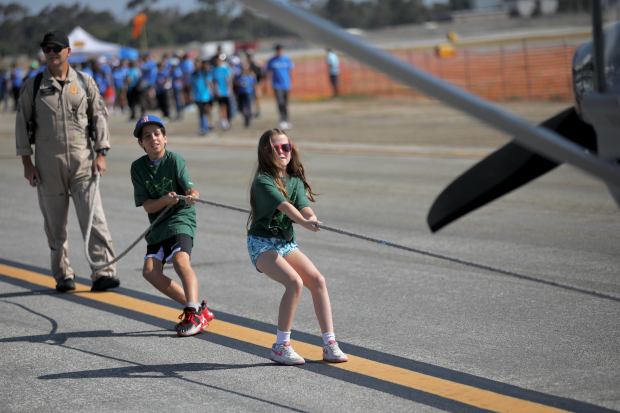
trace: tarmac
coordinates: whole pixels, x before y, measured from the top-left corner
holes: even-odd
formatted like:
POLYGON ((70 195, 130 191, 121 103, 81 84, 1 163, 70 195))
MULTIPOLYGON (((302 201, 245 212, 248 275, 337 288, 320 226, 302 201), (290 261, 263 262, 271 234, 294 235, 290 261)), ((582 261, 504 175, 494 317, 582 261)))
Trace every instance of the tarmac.
MULTIPOLYGON (((107 412, 130 411, 298 411, 407 412, 446 411, 574 411, 603 412, 620 411, 620 215, 604 184, 574 168, 565 165, 432 235, 424 222, 434 198, 453 179, 504 140, 456 117, 437 116, 437 126, 416 127, 417 111, 434 103, 393 104, 413 114, 392 135, 377 110, 377 101, 342 101, 292 104, 294 129, 311 185, 319 195, 313 207, 323 224, 407 247, 408 251, 324 230, 314 234, 297 228, 300 247, 327 277, 337 337, 350 362, 332 366, 321 362, 320 333, 309 294, 305 290, 294 323, 293 344, 308 361, 304 367, 280 367, 266 358, 274 333, 281 288, 251 267, 245 245, 246 214, 228 208, 198 205, 198 232, 192 257, 202 293, 217 317, 207 332, 191 338, 177 338, 172 329, 181 308, 151 287, 140 274, 146 244, 142 241, 117 264, 122 288, 110 293, 91 293, 88 267, 73 206, 69 212, 70 259, 78 275, 78 291, 70 294, 55 293, 49 271, 49 256, 35 191, 26 184, 12 138, 13 114, 0 114, 0 327, 0 412, 59 411, 107 412), (455 144, 454 134, 470 132, 480 137, 455 144), (454 133, 439 136, 432 133, 446 127, 447 118, 454 133), (340 125, 329 116, 338 112, 340 125)), ((248 208, 250 179, 255 165, 256 140, 262 130, 275 124, 273 102, 266 100, 263 113, 250 130, 243 130, 238 119, 230 132, 216 131, 203 139, 195 136, 195 114, 187 113, 184 121, 169 123, 169 149, 183 154, 203 199, 238 208, 248 208)), ((129 165, 143 153, 130 135, 132 125, 119 113, 112 115, 113 145, 100 186, 106 215, 117 253, 125 249, 149 225, 143 209, 134 207, 129 165)), ((543 116, 541 109, 529 119, 543 116)))

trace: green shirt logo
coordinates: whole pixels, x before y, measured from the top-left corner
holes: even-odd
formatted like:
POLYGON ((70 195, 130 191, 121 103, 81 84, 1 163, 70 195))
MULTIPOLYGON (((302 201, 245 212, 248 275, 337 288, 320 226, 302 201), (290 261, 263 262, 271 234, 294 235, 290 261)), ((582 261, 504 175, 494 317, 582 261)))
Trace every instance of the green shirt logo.
POLYGON ((145 185, 149 193, 156 194, 160 197, 170 192, 174 192, 173 180, 168 177, 164 176, 158 181, 153 180, 155 179, 145 181, 145 185))

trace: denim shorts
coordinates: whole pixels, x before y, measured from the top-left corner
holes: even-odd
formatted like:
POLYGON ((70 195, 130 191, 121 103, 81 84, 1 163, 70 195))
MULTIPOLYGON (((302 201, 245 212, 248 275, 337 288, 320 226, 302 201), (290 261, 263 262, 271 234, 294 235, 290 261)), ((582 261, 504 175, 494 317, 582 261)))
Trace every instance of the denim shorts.
POLYGON ((285 257, 299 248, 295 241, 288 241, 278 238, 269 238, 252 235, 247 235, 247 246, 249 255, 253 265, 256 267, 256 262, 261 254, 268 251, 276 251, 280 256, 285 257))

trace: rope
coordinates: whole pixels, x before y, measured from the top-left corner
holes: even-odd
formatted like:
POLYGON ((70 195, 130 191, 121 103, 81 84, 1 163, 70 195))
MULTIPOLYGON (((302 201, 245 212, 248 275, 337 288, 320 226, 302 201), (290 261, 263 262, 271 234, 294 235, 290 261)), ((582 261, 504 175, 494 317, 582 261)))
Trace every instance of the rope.
MULTIPOLYGON (((218 207, 235 211, 249 214, 251 211, 247 209, 242 208, 228 205, 215 202, 211 201, 204 200, 199 198, 194 198, 194 201, 199 203, 218 207)), ((184 200, 191 197, 188 196, 180 195, 177 195, 177 198, 183 200, 184 200)))
MULTIPOLYGON (((465 265, 472 266, 481 269, 498 272, 509 275, 517 275, 517 274, 504 270, 451 257, 410 247, 385 240, 351 232, 346 230, 330 226, 323 224, 319 224, 318 227, 324 230, 375 243, 386 246, 436 258, 450 261, 465 265)), ((201 203, 245 213, 250 213, 250 210, 196 198, 194 198, 195 202, 201 203)), ((178 195, 179 200, 189 198, 188 196, 178 195)))
POLYGON ((125 256, 141 239, 145 237, 152 228, 163 219, 169 209, 175 205, 168 205, 148 227, 133 243, 114 259, 108 262, 95 262, 91 259, 88 247, 91 234, 92 224, 95 209, 94 206, 96 197, 99 196, 99 192, 100 174, 95 174, 95 191, 91 201, 90 210, 86 232, 84 236, 84 249, 87 260, 91 267, 92 273, 93 275, 99 270, 106 268, 117 262, 125 256))
MULTIPOLYGON (((474 268, 492 272, 525 280, 590 295, 615 301, 620 301, 619 297, 594 290, 590 290, 568 284, 541 279, 507 270, 454 257, 410 247, 389 241, 360 234, 323 224, 319 224, 319 228, 328 231, 358 239, 426 256, 474 268)), ((194 198, 195 202, 209 205, 245 213, 250 213, 249 210, 216 202, 203 200, 198 198, 194 198)), ((179 199, 185 199, 187 196, 178 195, 179 199)))
MULTIPOLYGON (((589 290, 571 285, 558 282, 545 280, 495 267, 441 254, 410 247, 389 241, 360 234, 323 224, 319 224, 318 228, 331 232, 374 243, 434 258, 459 264, 470 267, 492 272, 525 280, 594 296, 615 301, 620 301, 619 297, 594 290, 589 290)), ((93 273, 100 269, 105 268, 115 263, 125 256, 154 226, 162 220, 166 213, 173 205, 167 206, 152 224, 124 251, 113 260, 105 263, 96 263, 92 261, 89 255, 88 246, 94 213, 93 207, 95 198, 98 194, 100 175, 96 175, 95 184, 96 190, 91 205, 87 229, 84 239, 85 243, 85 253, 88 261, 91 266, 93 273)), ((199 198, 193 198, 196 203, 208 205, 243 213, 250 213, 250 210, 242 208, 211 201, 204 200, 199 198)), ((181 200, 185 200, 191 196, 177 195, 177 199, 181 200)))

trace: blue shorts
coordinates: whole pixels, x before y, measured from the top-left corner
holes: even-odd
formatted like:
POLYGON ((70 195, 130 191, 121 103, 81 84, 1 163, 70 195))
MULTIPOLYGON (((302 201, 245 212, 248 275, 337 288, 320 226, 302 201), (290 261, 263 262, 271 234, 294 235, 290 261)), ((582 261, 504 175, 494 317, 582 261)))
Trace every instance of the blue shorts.
POLYGON ((278 238, 269 238, 252 235, 247 235, 247 246, 249 255, 253 265, 256 267, 256 262, 261 254, 268 251, 276 251, 280 256, 285 257, 299 248, 295 241, 288 241, 278 238))

